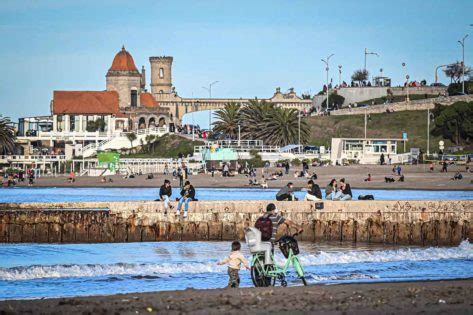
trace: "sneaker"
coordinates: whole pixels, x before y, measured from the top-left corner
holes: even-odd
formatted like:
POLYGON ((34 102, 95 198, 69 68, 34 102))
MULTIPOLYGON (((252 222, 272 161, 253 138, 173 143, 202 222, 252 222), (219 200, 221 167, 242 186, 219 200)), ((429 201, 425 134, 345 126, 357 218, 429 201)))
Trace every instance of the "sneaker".
POLYGON ((180 211, 178 211, 174 214, 177 216, 180 216, 180 211))
POLYGON ((187 211, 185 211, 183 217, 183 218, 187 218, 187 211))

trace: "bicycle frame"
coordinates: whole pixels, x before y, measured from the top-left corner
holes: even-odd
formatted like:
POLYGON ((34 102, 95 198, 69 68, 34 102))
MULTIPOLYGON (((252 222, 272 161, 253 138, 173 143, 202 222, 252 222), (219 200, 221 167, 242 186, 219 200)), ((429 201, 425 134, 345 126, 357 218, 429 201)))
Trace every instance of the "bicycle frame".
POLYGON ((276 278, 280 277, 281 275, 285 276, 288 270, 291 265, 296 269, 295 262, 297 262, 300 266, 300 264, 296 255, 294 255, 292 249, 289 249, 289 254, 287 259, 283 266, 279 266, 276 262, 274 258, 274 254, 270 255, 274 264, 272 265, 264 265, 264 253, 258 253, 254 255, 252 260, 252 264, 257 270, 261 274, 267 277, 276 278))

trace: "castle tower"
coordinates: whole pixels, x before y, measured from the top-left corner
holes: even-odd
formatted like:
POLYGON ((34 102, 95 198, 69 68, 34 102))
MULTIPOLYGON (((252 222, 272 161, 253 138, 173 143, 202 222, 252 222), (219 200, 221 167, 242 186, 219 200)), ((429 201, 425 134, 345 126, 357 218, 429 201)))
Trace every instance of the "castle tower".
POLYGON ((133 59, 130 53, 126 51, 124 45, 121 50, 115 56, 111 66, 106 75, 106 87, 108 91, 117 91, 119 96, 119 106, 121 110, 127 107, 140 107, 140 99, 142 75, 139 72, 136 67, 133 59))
POLYGON ((172 67, 173 57, 165 56, 158 57, 149 57, 151 68, 151 93, 156 97, 160 96, 157 94, 170 94, 172 91, 172 67))
POLYGON ((141 90, 145 90, 146 88, 146 77, 145 70, 144 66, 142 66, 141 73, 141 90))

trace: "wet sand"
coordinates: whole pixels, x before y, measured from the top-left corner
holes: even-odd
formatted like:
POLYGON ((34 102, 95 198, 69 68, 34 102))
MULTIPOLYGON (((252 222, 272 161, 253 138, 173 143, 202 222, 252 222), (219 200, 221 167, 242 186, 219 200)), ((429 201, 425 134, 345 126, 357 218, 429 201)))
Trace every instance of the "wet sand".
MULTIPOLYGON (((473 190, 473 173, 465 172, 465 166, 451 166, 448 173, 440 173, 439 165, 433 173, 429 171, 428 165, 414 165, 402 166, 402 172, 405 177, 405 182, 398 182, 398 176, 392 173, 392 166, 366 165, 357 165, 346 167, 339 166, 311 167, 310 172, 315 172, 318 176, 317 182, 323 189, 332 178, 346 178, 352 188, 393 189, 416 189, 439 190, 473 190), (457 170, 465 177, 461 180, 451 180, 457 170), (391 176, 397 181, 393 183, 385 183, 384 176, 391 176), (364 181, 368 173, 371 173, 373 179, 370 183, 364 181)), ((100 178, 85 176, 76 178, 76 182, 72 184, 67 183, 67 176, 49 177, 44 177, 37 179, 34 186, 45 187, 159 187, 163 182, 165 178, 172 179, 172 186, 179 186, 179 180, 168 175, 154 174, 154 179, 147 180, 147 175, 141 175, 134 178, 124 179, 120 175, 108 176, 113 179, 112 183, 101 183, 100 178)), ((237 175, 233 177, 223 177, 217 173, 214 177, 204 174, 190 175, 189 179, 196 188, 202 187, 229 188, 248 187, 249 178, 244 175, 237 175)), ((269 188, 279 188, 292 181, 296 188, 305 187, 308 179, 294 177, 294 171, 300 171, 302 167, 292 167, 289 174, 277 180, 268 181, 269 188)), ((277 170, 282 170, 273 167, 268 169, 257 169, 257 179, 261 181, 261 176, 264 172, 266 178, 277 170)), ((26 182, 18 184, 20 186, 27 186, 26 182)))
POLYGON ((319 285, 304 287, 290 287, 227 289, 170 291, 136 294, 122 294, 110 296, 102 296, 33 300, 0 301, 0 314, 141 314, 145 313, 162 314, 303 314, 414 314, 424 313, 431 314, 473 314, 473 280, 453 280, 447 281, 355 284, 332 285, 328 286, 319 285))

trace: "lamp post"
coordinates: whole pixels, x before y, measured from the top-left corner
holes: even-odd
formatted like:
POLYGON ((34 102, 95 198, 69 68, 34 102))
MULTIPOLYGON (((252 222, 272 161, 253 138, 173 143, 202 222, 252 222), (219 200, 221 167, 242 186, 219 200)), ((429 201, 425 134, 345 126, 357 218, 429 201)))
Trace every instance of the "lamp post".
POLYGON ((379 57, 379 54, 375 52, 369 52, 368 53, 367 48, 365 48, 364 55, 364 71, 366 71, 367 59, 367 55, 375 55, 379 57))
POLYGON ((326 67, 326 79, 327 95, 326 102, 327 110, 328 112, 329 106, 329 61, 332 56, 334 56, 334 54, 330 54, 326 59, 321 59, 321 61, 325 63, 326 67))
MULTIPOLYGON (((212 86, 219 82, 220 81, 215 81, 211 83, 210 83, 208 88, 206 87, 201 87, 209 92, 209 102, 212 96, 212 86)), ((210 132, 212 128, 211 129, 212 119, 212 112, 210 108, 209 109, 209 132, 210 132)))
POLYGON ((302 112, 298 111, 298 141, 299 149, 300 151, 301 141, 301 113, 302 112))
POLYGON ((438 81, 438 69, 443 68, 441 67, 445 67, 448 65, 440 65, 436 67, 435 72, 435 83, 439 82, 438 81))
POLYGON ((458 43, 462 46, 462 92, 464 95, 465 91, 465 81, 464 77, 465 73, 465 52, 464 54, 465 48, 465 39, 469 36, 468 34, 464 36, 461 41, 459 39, 458 43))
POLYGON ((342 65, 338 65, 339 73, 339 87, 341 87, 341 79, 342 69, 342 65))
POLYGON ((406 75, 406 101, 408 104, 409 100, 409 92, 408 90, 409 86, 409 77, 410 79, 409 75, 406 75))

